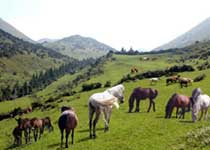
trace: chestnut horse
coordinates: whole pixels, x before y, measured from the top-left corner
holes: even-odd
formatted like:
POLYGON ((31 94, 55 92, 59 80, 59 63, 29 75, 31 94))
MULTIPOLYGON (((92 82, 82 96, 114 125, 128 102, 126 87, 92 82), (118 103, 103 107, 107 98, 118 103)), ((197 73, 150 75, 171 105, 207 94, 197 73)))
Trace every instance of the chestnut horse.
POLYGON ((172 76, 167 78, 166 81, 166 85, 169 85, 171 83, 176 83, 180 77, 180 75, 176 75, 178 76, 172 76))
POLYGON ((31 126, 30 119, 26 118, 23 119, 21 118, 17 119, 16 120, 20 129, 24 131, 25 140, 26 144, 29 142, 30 142, 30 138, 31 126))
POLYGON ((185 87, 188 87, 188 85, 192 85, 193 80, 189 78, 179 78, 180 87, 182 88, 184 84, 185 87))
POLYGON ((32 129, 33 127, 34 133, 33 131, 34 135, 34 137, 35 143, 37 140, 39 134, 39 138, 40 140, 42 133, 43 135, 44 127, 43 120, 41 119, 39 119, 35 117, 30 120, 31 124, 32 129))
POLYGON ((14 141, 14 145, 17 145, 18 146, 22 144, 22 131, 19 126, 16 126, 13 130, 12 135, 13 133, 14 141))
MULTIPOLYGON (((50 117, 46 116, 48 117, 42 118, 43 126, 43 128, 48 128, 48 132, 50 132, 54 130, 53 125, 52 125, 50 117)), ((44 133, 44 130, 43 131, 44 133)))
POLYGON ((168 102, 166 106, 165 112, 166 112, 165 118, 171 118, 172 112, 173 112, 173 108, 175 107, 177 108, 176 113, 176 119, 178 116, 178 111, 180 107, 182 110, 180 115, 179 118, 181 118, 181 115, 184 120, 185 109, 187 106, 189 112, 190 110, 190 98, 188 96, 182 95, 176 93, 172 95, 168 102))
POLYGON ((153 106, 153 110, 155 113, 155 104, 154 100, 157 96, 158 95, 158 91, 154 89, 150 88, 144 88, 138 87, 134 89, 130 96, 129 101, 129 113, 132 112, 134 100, 136 100, 136 107, 135 112, 139 112, 140 108, 139 110, 140 100, 143 100, 149 98, 150 102, 149 107, 147 111, 148 112, 150 111, 152 104, 153 106))
POLYGON ((63 136, 64 130, 65 128, 66 136, 66 142, 65 147, 68 148, 68 138, 71 131, 72 133, 71 132, 72 142, 73 145, 74 141, 74 130, 76 127, 78 123, 78 119, 76 114, 74 110, 74 109, 70 108, 72 107, 63 106, 61 109, 62 114, 59 119, 58 121, 58 125, 60 129, 61 135, 61 147, 62 149, 63 141, 63 136))

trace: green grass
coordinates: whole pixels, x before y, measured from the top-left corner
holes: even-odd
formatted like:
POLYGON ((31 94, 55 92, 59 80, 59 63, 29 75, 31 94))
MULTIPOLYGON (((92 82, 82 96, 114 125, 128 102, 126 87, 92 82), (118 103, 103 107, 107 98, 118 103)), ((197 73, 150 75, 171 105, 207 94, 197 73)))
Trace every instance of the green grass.
MULTIPOLYGON (((187 72, 181 74, 181 76, 190 77, 192 78, 204 72, 207 76, 204 80, 186 88, 180 88, 179 84, 175 84, 166 86, 164 76, 156 85, 150 86, 149 80, 147 79, 134 82, 130 82, 124 83, 125 89, 125 103, 121 105, 119 110, 114 109, 111 119, 110 126, 110 131, 106 133, 103 132, 104 123, 102 119, 100 119, 97 125, 97 137, 95 140, 89 139, 88 124, 88 114, 87 99, 94 93, 106 90, 103 88, 87 92, 80 93, 80 98, 76 100, 74 96, 70 97, 63 97, 64 102, 58 103, 58 107, 49 111, 45 111, 35 110, 33 113, 22 116, 31 118, 35 116, 40 117, 49 116, 52 118, 55 129, 54 132, 50 133, 45 132, 43 137, 37 143, 33 142, 28 145, 24 145, 19 148, 22 150, 31 150, 44 149, 55 150, 60 148, 60 133, 57 125, 57 121, 60 115, 60 106, 65 105, 70 105, 74 107, 79 119, 79 124, 75 132, 75 144, 69 146, 74 149, 96 150, 100 149, 113 150, 120 150, 124 149, 129 150, 153 150, 174 149, 180 146, 177 142, 185 136, 187 132, 191 131, 204 126, 208 126, 209 121, 202 121, 194 123, 191 123, 191 113, 186 113, 185 119, 178 119, 174 118, 170 119, 164 119, 165 109, 165 105, 172 94, 176 92, 181 94, 190 95, 192 90, 196 87, 201 87, 204 92, 210 95, 209 87, 210 79, 209 74, 210 70, 203 71, 187 72), (148 107, 149 101, 147 100, 141 102, 140 107, 140 113, 127 113, 128 109, 128 99, 133 89, 138 86, 145 87, 151 87, 159 90, 159 94, 156 100, 156 112, 147 113, 146 111, 148 107)), ((145 68, 144 70, 164 68, 172 64, 167 64, 164 57, 154 62, 143 62, 139 61, 139 56, 122 56, 115 55, 117 61, 108 62, 105 66, 105 71, 103 75, 95 76, 88 82, 93 82, 95 81, 104 83, 108 80, 111 80, 113 84, 118 81, 122 76, 130 72, 130 68, 133 66, 145 68)), ((12 129, 17 125, 14 119, 0 121, 0 128, 2 132, 0 135, 0 149, 5 149, 11 146, 13 138, 11 135, 12 129)), ((56 88, 74 78, 73 76, 65 76, 49 86, 44 90, 37 94, 43 101, 50 95, 56 94, 56 88)), ((34 100, 26 97, 27 98, 9 102, 0 103, 0 108, 4 112, 13 107, 26 105, 34 100)), ((173 114, 175 116, 175 110, 173 114)))

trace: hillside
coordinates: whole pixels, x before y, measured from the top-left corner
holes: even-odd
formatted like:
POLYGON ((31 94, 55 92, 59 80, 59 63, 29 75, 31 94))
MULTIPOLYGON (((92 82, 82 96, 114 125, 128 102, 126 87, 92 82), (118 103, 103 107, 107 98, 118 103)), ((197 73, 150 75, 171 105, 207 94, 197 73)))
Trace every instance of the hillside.
POLYGON ((87 37, 83 37, 79 35, 75 35, 73 36, 67 37, 57 41, 48 43, 43 43, 43 45, 49 48, 51 48, 65 55, 67 55, 74 58, 80 59, 92 57, 95 58, 104 55, 110 51, 115 51, 115 49, 111 48, 112 47, 106 45, 91 38, 87 37))
POLYGON ((162 50, 170 49, 175 48, 181 48, 194 44, 194 43, 200 41, 198 42, 202 42, 209 41, 210 39, 210 18, 208 18, 202 22, 187 32, 182 35, 181 35, 175 39, 165 44, 154 49, 155 51, 162 50))
POLYGON ((32 43, 35 43, 35 41, 34 41, 22 33, 17 29, 2 19, 0 17, 0 29, 11 34, 12 35, 20 39, 24 39, 22 40, 30 42, 32 43))
MULTIPOLYGON (((110 150, 114 149, 119 150, 123 149, 136 150, 142 149, 146 150, 179 149, 199 149, 198 147, 194 147, 186 148, 188 146, 180 143, 180 141, 183 142, 185 137, 188 133, 204 126, 208 126, 209 121, 199 121, 195 123, 191 123, 191 112, 185 114, 185 119, 178 119, 174 118, 168 119, 164 119, 165 111, 165 105, 172 94, 176 92, 190 96, 192 91, 196 87, 201 87, 204 93, 210 94, 208 88, 208 83, 210 82, 210 78, 208 75, 203 81, 193 83, 192 86, 181 88, 177 82, 167 87, 165 81, 166 77, 163 76, 157 84, 151 85, 148 79, 132 81, 124 83, 125 89, 125 103, 120 105, 120 110, 114 109, 111 119, 109 132, 105 133, 103 132, 104 123, 101 116, 96 128, 97 128, 97 137, 95 140, 89 139, 88 120, 88 111, 87 102, 89 97, 94 93, 105 91, 105 88, 101 88, 86 92, 79 92, 72 96, 62 96, 62 90, 58 89, 74 79, 79 75, 83 73, 84 70, 74 75, 67 75, 61 78, 43 90, 31 96, 22 98, 15 101, 2 102, 0 112, 6 112, 19 106, 23 108, 27 107, 33 102, 41 102, 46 105, 54 106, 54 108, 42 109, 36 109, 31 113, 22 115, 23 118, 26 118, 51 116, 54 127, 54 131, 50 133, 46 131, 39 141, 37 142, 32 141, 32 143, 27 145, 23 144, 20 149, 34 150, 37 149, 48 149, 50 150, 59 149, 60 145, 60 132, 57 125, 57 121, 60 115, 60 106, 67 105, 74 107, 79 119, 79 123, 75 131, 75 141, 74 145, 69 145, 69 148, 93 150, 102 149, 110 150), (145 87, 150 87, 158 90, 159 94, 155 100, 156 106, 156 112, 146 113, 149 104, 149 100, 141 101, 140 108, 140 113, 127 113, 128 109, 128 99, 133 89, 138 86, 145 87), (49 103, 45 102, 50 99, 54 99, 56 100, 49 103)), ((100 82, 104 84, 107 80, 111 80, 113 86, 120 78, 129 73, 132 66, 136 66, 141 71, 156 70, 156 64, 160 64, 158 69, 165 68, 169 66, 177 64, 177 63, 172 64, 168 62, 168 57, 172 56, 165 54, 159 54, 157 55, 140 55, 134 56, 118 55, 114 55, 112 59, 105 63, 103 66, 104 73, 102 74, 91 77, 88 83, 95 82, 100 82), (139 59, 141 57, 156 57, 156 60, 143 61, 139 59)), ((4 129, 0 137, 1 142, 0 149, 18 149, 13 147, 12 146, 13 139, 11 132, 17 123, 16 123, 15 119, 7 119, 0 122, 0 127, 4 129), (5 124, 7 124, 7 128, 5 128, 5 124)), ((199 71, 180 73, 181 76, 193 78, 202 73, 209 74, 210 70, 201 71, 199 71)), ((76 91, 80 91, 82 84, 79 84, 76 91)), ((193 65, 195 62, 187 61, 186 63, 193 65)), ((208 145, 201 148, 203 149, 208 149, 208 145)), ((179 54, 172 59, 174 59, 181 56, 179 54)), ((173 112, 173 117, 175 114, 175 109, 173 112)), ((69 136, 69 144, 71 139, 69 136)))
POLYGON ((10 85, 14 83, 15 81, 19 81, 20 83, 28 79, 32 76, 33 73, 38 72, 45 69, 57 67, 64 63, 69 61, 68 57, 63 55, 48 48, 46 48, 40 45, 36 45, 22 40, 22 39, 17 38, 4 31, 0 29, 0 82, 0 86, 5 85, 5 84, 10 85))
POLYGON ((39 39, 37 42, 41 44, 44 43, 49 43, 57 41, 59 39, 53 39, 45 38, 41 38, 43 39, 39 39))

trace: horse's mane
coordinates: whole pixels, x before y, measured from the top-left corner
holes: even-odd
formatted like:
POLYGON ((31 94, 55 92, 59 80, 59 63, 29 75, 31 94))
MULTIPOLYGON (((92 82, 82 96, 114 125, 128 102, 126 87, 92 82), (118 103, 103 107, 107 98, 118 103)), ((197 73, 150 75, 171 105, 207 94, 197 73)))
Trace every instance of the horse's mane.
POLYGON ((171 100, 173 100, 176 95, 177 97, 177 93, 174 93, 170 98, 168 102, 167 101, 166 109, 168 109, 173 101, 171 100))
POLYGON ((117 98, 113 97, 113 98, 107 100, 101 101, 99 101, 99 103, 105 106, 113 106, 113 105, 118 109, 119 108, 119 104, 117 102, 117 98))

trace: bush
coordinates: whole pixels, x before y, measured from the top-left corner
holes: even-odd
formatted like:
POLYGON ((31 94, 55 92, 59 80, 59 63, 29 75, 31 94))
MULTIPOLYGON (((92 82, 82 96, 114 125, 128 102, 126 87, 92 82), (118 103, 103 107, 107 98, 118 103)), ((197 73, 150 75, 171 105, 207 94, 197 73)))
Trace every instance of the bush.
POLYGON ((102 84, 98 82, 97 83, 85 84, 82 85, 82 91, 89 91, 94 89, 101 88, 102 84))
POLYGON ((195 77, 193 81, 196 82, 198 82, 204 79, 206 76, 205 74, 202 74, 200 75, 196 77, 195 77))
POLYGON ((106 87, 111 87, 111 81, 106 81, 105 85, 103 86, 106 87))

